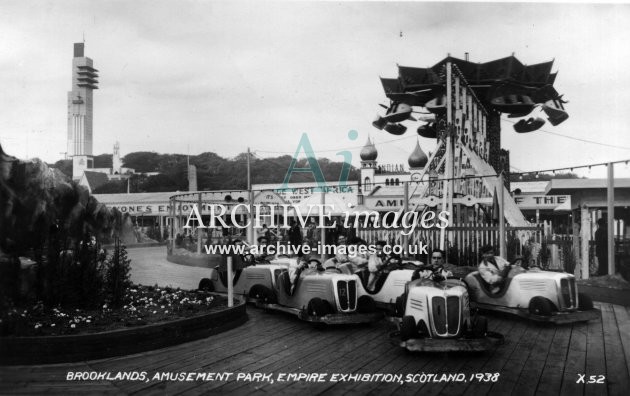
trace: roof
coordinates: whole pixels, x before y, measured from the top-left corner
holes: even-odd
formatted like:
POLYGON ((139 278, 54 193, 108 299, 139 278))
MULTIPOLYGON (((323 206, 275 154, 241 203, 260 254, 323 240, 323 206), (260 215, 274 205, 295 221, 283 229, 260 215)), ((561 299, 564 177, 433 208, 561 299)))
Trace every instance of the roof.
POLYGON ((512 192, 519 188, 524 195, 525 194, 544 193, 549 182, 547 181, 532 181, 528 182, 510 182, 510 188, 512 192))
POLYGON ((153 193, 132 193, 128 194, 124 193, 110 194, 94 194, 94 197, 100 202, 105 204, 124 203, 155 203, 168 202, 170 197, 176 194, 175 192, 155 192, 153 193))
POLYGON ((109 180, 105 173, 88 171, 84 171, 84 176, 89 186, 89 190, 92 191, 97 188, 107 183, 109 180))
MULTIPOLYGON (((565 195, 573 193, 577 190, 598 189, 607 189, 607 179, 552 179, 545 190, 546 195, 565 195)), ((614 189, 625 188, 630 188, 630 178, 614 178, 614 189)))
POLYGON ((247 196, 247 191, 243 190, 223 190, 221 191, 207 191, 191 192, 187 191, 167 192, 128 193, 106 194, 95 194, 94 197, 104 204, 112 204, 123 203, 127 204, 160 203, 169 202, 170 197, 178 196, 177 201, 181 202, 196 203, 200 193, 202 196, 202 201, 207 203, 212 202, 225 202, 240 203, 237 198, 242 197, 246 200, 247 196), (233 201, 226 201, 225 198, 229 195, 233 201))

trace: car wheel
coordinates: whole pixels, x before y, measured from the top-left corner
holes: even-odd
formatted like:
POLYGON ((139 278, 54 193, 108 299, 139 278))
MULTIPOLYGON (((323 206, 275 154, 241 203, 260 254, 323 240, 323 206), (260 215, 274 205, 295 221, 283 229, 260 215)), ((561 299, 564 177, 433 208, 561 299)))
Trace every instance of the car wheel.
POLYGON ((376 304, 373 298, 369 296, 365 295, 360 297, 359 298, 357 302, 357 311, 360 313, 368 313, 376 311, 376 304))
POLYGON ((268 288, 262 285, 253 285, 249 292, 249 297, 258 299, 259 301, 266 304, 275 303, 276 299, 274 293, 268 288))
POLYGON ((273 304, 277 302, 276 297, 272 290, 264 286, 261 286, 261 290, 262 296, 261 298, 263 303, 268 304, 273 304))
POLYGON ((262 297, 261 286, 262 285, 255 285, 251 287, 248 294, 249 297, 252 298, 258 299, 262 297))
POLYGON ((403 316, 400 327, 400 332, 401 340, 405 341, 409 339, 417 336, 417 328, 415 320, 413 316, 403 316))
POLYGON ((214 289, 212 281, 208 278, 203 278, 199 283, 198 290, 204 291, 208 291, 210 292, 214 291, 214 289))
POLYGON ((428 328, 427 325, 424 320, 421 319, 418 324, 417 327, 417 333, 418 333, 420 337, 430 337, 430 333, 428 328))
POLYGON ((477 337, 484 337, 487 332, 488 327, 488 323, 487 319, 483 316, 478 316, 473 320, 472 327, 472 331, 474 336, 477 337))
POLYGON ((553 309, 553 304, 548 299, 543 297, 538 296, 534 297, 530 300, 529 307, 529 312, 532 314, 544 316, 551 316, 553 309))
POLYGON ((581 310, 590 310, 594 308, 592 299, 587 295, 583 293, 578 293, 578 308, 581 310))
POLYGON ((316 297, 310 300, 308 304, 307 309, 308 315, 313 316, 324 316, 329 312, 330 308, 326 301, 316 297))
POLYGON ((395 314, 397 317, 401 317, 404 315, 405 307, 405 296, 404 294, 396 298, 395 307, 395 314))

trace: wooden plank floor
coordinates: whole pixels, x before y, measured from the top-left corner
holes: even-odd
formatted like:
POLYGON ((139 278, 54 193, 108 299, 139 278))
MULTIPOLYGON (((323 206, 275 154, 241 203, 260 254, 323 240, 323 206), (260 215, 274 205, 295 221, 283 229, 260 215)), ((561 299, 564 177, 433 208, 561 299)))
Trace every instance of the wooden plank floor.
MULTIPOLYGON (((248 306, 249 321, 239 328, 198 341, 150 352, 123 357, 70 364, 0 367, 0 395, 15 394, 170 394, 269 394, 396 395, 403 394, 432 395, 488 394, 549 395, 625 395, 630 387, 630 308, 601 302, 602 320, 566 326, 541 326, 505 316, 489 316, 490 328, 507 336, 504 344, 484 354, 427 354, 409 353, 389 343, 387 336, 391 325, 385 321, 368 326, 316 328, 289 315, 265 313, 248 306), (464 373, 467 379, 474 373, 499 373, 498 382, 452 382, 430 383, 371 381, 277 382, 279 373, 401 374, 404 380, 407 375, 422 374, 464 373), (150 379, 157 373, 234 373, 230 380, 200 381, 170 381, 166 380, 136 381, 114 380, 66 381, 68 371, 110 373, 113 377, 119 372, 146 372, 150 379), (236 373, 260 373, 273 375, 275 382, 235 381, 236 373), (580 374, 586 374, 585 380, 605 378, 603 385, 577 383, 580 374)), ((132 260, 132 278, 136 283, 187 288, 195 288, 199 279, 207 274, 207 269, 175 265, 164 260, 164 248, 129 249, 129 256, 132 260)))
POLYGON ((70 364, 0 367, 0 394, 200 394, 286 394, 383 395, 406 394, 428 395, 491 394, 546 395, 565 394, 576 395, 625 395, 630 387, 630 308, 604 303, 596 303, 602 311, 601 321, 563 326, 543 326, 504 316, 489 315, 491 329, 506 335, 505 343, 494 350, 481 354, 426 354, 410 353, 389 343, 388 334, 392 325, 385 321, 367 326, 317 328, 288 315, 264 312, 248 306, 249 322, 234 330, 182 345, 130 356, 70 364), (203 381, 172 381, 166 380, 134 381, 124 380, 66 381, 68 371, 109 372, 113 377, 118 372, 145 371, 150 379, 157 373, 234 373, 229 380, 203 381), (402 374, 403 381, 342 381, 333 382, 277 381, 279 373, 327 373, 352 374, 402 374), (468 380, 473 373, 500 373, 496 382, 461 382, 417 383, 404 381, 406 375, 423 374, 463 373, 468 380), (261 373, 271 375, 275 382, 246 380, 236 381, 237 373, 261 373), (585 380, 605 378, 601 384, 578 383, 581 374, 586 374, 585 380))

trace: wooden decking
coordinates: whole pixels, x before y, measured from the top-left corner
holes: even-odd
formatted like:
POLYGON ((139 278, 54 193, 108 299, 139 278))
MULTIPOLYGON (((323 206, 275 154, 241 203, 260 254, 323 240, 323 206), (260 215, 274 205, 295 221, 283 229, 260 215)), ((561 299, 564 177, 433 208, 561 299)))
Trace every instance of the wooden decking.
POLYGON ((485 354, 424 354, 410 353, 388 342, 389 323, 385 321, 369 326, 316 328, 289 315, 267 313, 248 306, 250 320, 239 328, 202 340, 164 349, 131 356, 73 364, 38 366, 0 367, 0 394, 90 394, 94 393, 129 394, 135 393, 166 394, 260 394, 405 395, 409 394, 428 395, 538 394, 543 395, 626 395, 630 386, 630 309, 622 306, 602 303, 596 304, 602 311, 602 321, 562 326, 542 326, 504 316, 490 316, 490 328, 506 335, 505 344, 485 354), (408 374, 464 374, 467 380, 473 373, 500 373, 497 382, 390 383, 381 381, 363 382, 358 381, 330 382, 332 373, 347 374, 401 374, 404 380, 408 374), (68 371, 86 371, 107 372, 114 377, 118 372, 145 371, 150 380, 156 373, 234 373, 229 381, 138 381, 124 380, 66 381, 68 371), (324 382, 287 381, 278 383, 277 376, 282 373, 329 373, 324 382), (235 381, 237 373, 270 373, 275 382, 235 381), (585 379, 606 377, 603 384, 578 384, 579 374, 587 374, 585 379))

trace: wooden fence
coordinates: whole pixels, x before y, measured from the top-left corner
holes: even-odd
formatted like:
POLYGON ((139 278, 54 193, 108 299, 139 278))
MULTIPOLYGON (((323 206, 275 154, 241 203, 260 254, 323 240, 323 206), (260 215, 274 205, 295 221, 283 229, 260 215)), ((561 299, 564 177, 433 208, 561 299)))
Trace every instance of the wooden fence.
MULTIPOLYGON (((481 246, 492 245, 495 249, 495 254, 499 254, 499 226, 490 224, 474 224, 470 223, 446 228, 445 243, 446 248, 447 262, 458 265, 465 265, 476 266, 479 261, 481 246)), ((539 264, 539 253, 543 240, 543 228, 535 226, 523 227, 513 227, 505 226, 506 234, 507 258, 511 261, 517 256, 524 256, 529 264, 539 264)), ((422 229, 417 229, 408 237, 409 243, 409 255, 424 262, 428 261, 427 255, 420 253, 420 246, 427 246, 428 255, 434 250, 439 249, 440 243, 441 229, 437 228, 422 229)), ((391 245, 403 245, 402 229, 378 229, 368 228, 357 230, 357 236, 372 245, 377 241, 384 241, 391 245)))

